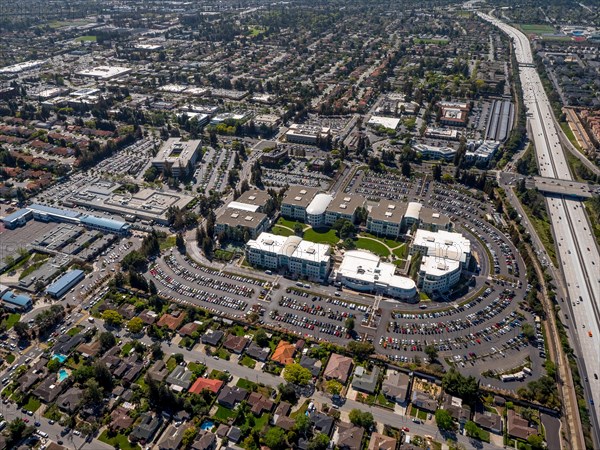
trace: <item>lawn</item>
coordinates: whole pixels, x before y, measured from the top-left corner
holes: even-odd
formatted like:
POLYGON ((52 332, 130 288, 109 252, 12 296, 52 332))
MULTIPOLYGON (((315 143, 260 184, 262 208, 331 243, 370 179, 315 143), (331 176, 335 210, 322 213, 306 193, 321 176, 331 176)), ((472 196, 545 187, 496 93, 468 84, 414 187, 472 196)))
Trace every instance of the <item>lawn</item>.
POLYGON ((43 415, 46 418, 52 420, 57 421, 61 420, 62 416, 60 412, 58 407, 54 404, 51 404, 46 410, 43 415))
POLYGON ((289 228, 293 230, 295 227, 295 225, 299 224, 303 229, 307 225, 303 223, 298 221, 293 221, 285 219, 282 217, 280 217, 277 222, 278 225, 282 225, 289 228))
POLYGON ((8 364, 12 364, 15 360, 16 358, 14 354, 10 353, 9 353, 5 356, 5 360, 6 360, 8 364))
POLYGON ((199 376, 205 372, 207 367, 202 364, 191 362, 188 365, 188 369, 193 373, 198 375, 199 376))
POLYGON ((129 353, 133 347, 134 346, 130 343, 132 342, 127 342, 122 348, 122 354, 124 355, 128 355, 129 353))
POLYGON ((518 26, 524 33, 529 34, 535 34, 554 33, 555 31, 554 27, 544 24, 518 24, 518 26))
POLYGON ((257 387, 257 384, 243 378, 240 378, 236 384, 236 386, 247 390, 252 391, 257 387))
POLYGON ((380 406, 392 409, 394 409, 394 403, 387 400, 383 394, 381 392, 377 397, 377 402, 380 406))
POLYGON ((238 337, 244 336, 246 333, 243 327, 239 325, 235 325, 229 329, 230 333, 233 334, 238 337))
POLYGON ((229 409, 219 405, 217 410, 214 416, 214 418, 222 422, 226 422, 231 418, 235 418, 237 414, 236 413, 235 411, 229 409))
POLYGON ((31 396, 29 396, 27 403, 23 405, 23 408, 27 410, 32 412, 36 412, 39 408, 41 406, 41 402, 35 397, 31 396))
POLYGON ((256 365, 256 361, 248 356, 246 355, 244 355, 240 361, 240 364, 249 368, 254 369, 256 365))
POLYGON ((311 228, 307 230, 304 234, 304 239, 311 242, 328 244, 331 245, 335 245, 340 241, 334 229, 322 230, 316 230, 311 228))
POLYGON ((215 259, 223 261, 231 261, 234 255, 234 253, 230 251, 220 249, 216 249, 218 250, 215 250, 214 255, 215 259))
POLYGON ((402 244, 400 247, 393 249, 393 253, 397 258, 402 259, 406 259, 408 252, 408 247, 406 244, 402 244))
POLYGON ((216 353, 215 351, 215 355, 217 355, 220 359, 229 360, 231 355, 228 351, 222 348, 220 348, 216 353))
POLYGON ((176 360, 172 357, 171 357, 167 360, 166 365, 167 369, 170 371, 174 370, 177 365, 177 364, 176 360))
POLYGON ((260 433, 263 428, 267 425, 270 416, 268 413, 264 413, 259 417, 257 418, 253 416, 255 415, 250 415, 244 416, 245 418, 244 424, 240 423, 240 426, 245 424, 250 428, 260 433), (254 424, 251 428, 250 426, 249 420, 251 416, 254 420, 254 424))
POLYGON ((305 401, 300 407, 297 411, 291 413, 290 416, 293 419, 305 414, 308 408, 309 403, 311 403, 311 401, 309 400, 305 400, 305 401))
POLYGON ((165 238, 163 238, 159 239, 159 244, 161 252, 162 251, 169 249, 175 246, 176 244, 176 235, 172 235, 165 238))
POLYGON ((283 227, 279 225, 275 225, 271 230, 271 233, 282 236, 286 237, 289 236, 294 235, 293 231, 283 227))
POLYGON ((118 448, 122 450, 139 450, 140 448, 138 444, 131 444, 126 436, 122 434, 117 434, 113 437, 109 437, 106 430, 97 438, 101 441, 111 445, 116 448, 116 444, 118 444, 118 448))
POLYGON ((95 42, 97 41, 97 37, 93 35, 84 35, 86 36, 81 36, 75 39, 76 42, 95 42))
POLYGON ((364 249, 369 251, 381 257, 386 257, 390 255, 389 249, 383 244, 377 241, 374 241, 370 239, 360 238, 360 237, 354 241, 357 248, 364 249))
POLYGON ((72 337, 78 334, 83 328, 84 327, 80 325, 76 325, 78 326, 73 327, 67 331, 67 335, 71 337, 72 337))
POLYGON ((577 148, 581 152, 581 148, 573 132, 568 123, 564 122, 560 122, 560 124, 561 128, 566 136, 576 149, 577 148))
POLYGON ((9 330, 17 323, 19 322, 21 315, 16 313, 12 313, 7 316, 7 317, 3 324, 4 328, 4 329, 9 330))

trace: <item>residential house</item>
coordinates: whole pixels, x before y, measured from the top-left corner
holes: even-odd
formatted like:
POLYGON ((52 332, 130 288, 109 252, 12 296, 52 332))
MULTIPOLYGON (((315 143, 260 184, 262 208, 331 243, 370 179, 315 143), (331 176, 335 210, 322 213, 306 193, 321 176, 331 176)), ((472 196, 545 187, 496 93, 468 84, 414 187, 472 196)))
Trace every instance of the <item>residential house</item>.
POLYGON ((367 450, 396 450, 397 440, 391 437, 383 435, 376 432, 371 434, 371 438, 367 450))
POLYGON ((280 340, 278 344, 271 357, 271 360, 283 366, 294 363, 294 356, 296 349, 294 345, 286 341, 280 340))
POLYGON ((511 437, 527 440, 529 436, 533 435, 538 433, 537 429, 529 426, 529 422, 513 410, 509 409, 507 412, 507 421, 508 435, 511 437))
POLYGON ((419 391, 412 392, 412 405, 417 408, 424 411, 431 413, 435 413, 438 408, 438 402, 430 396, 424 393, 419 391))
POLYGON ((224 382, 220 380, 215 379, 211 379, 199 377, 195 381, 189 390, 189 392, 194 393, 200 395, 205 389, 215 394, 217 394, 223 386, 224 382))
POLYGON ((167 313, 162 315, 157 323, 157 326, 162 327, 167 327, 173 331, 177 330, 183 322, 185 318, 185 314, 180 311, 176 311, 171 314, 167 313))
POLYGON ((132 430, 129 436, 129 440, 132 442, 138 442, 147 443, 151 442, 155 434, 162 424, 163 420, 161 416, 148 413, 142 413, 140 423, 132 430))
POLYGON ((129 410, 121 406, 120 406, 113 410, 110 416, 111 420, 108 426, 111 430, 118 431, 123 430, 128 428, 133 424, 135 420, 128 414, 129 410))
POLYGON ((214 330, 210 329, 202 336, 201 341, 204 344, 210 345, 216 347, 220 344, 219 343, 223 337, 224 336, 224 332, 220 330, 214 330))
POLYGON ((344 384, 346 383, 349 377, 351 370, 353 366, 353 362, 351 358, 341 355, 332 352, 328 363, 323 374, 325 378, 329 380, 334 379, 344 384))
POLYGON ((463 425, 470 419, 471 414, 471 410, 469 406, 463 404, 462 399, 448 395, 446 395, 443 402, 443 408, 447 410, 456 421, 463 425))
POLYGON ((184 325, 179 329, 178 333, 182 336, 190 336, 194 333, 201 327, 201 323, 194 321, 196 322, 190 322, 184 325))
POLYGON ((229 430, 227 435, 228 439, 232 442, 237 443, 241 440, 242 436, 242 434, 241 430, 237 427, 236 426, 232 426, 229 430))
POLYGON ((256 415, 260 415, 266 412, 271 412, 274 405, 273 401, 269 398, 257 392, 251 392, 246 401, 251 408, 251 412, 256 415))
POLYGON ((65 388, 65 383, 58 383, 55 377, 51 376, 42 381, 33 391, 33 394, 41 400, 46 403, 52 403, 65 388))
POLYGON ((216 450, 217 446, 217 436, 213 433, 209 431, 205 430, 201 430, 198 434, 195 440, 191 446, 191 450, 216 450))
POLYGON ((162 435, 158 443, 158 450, 176 450, 180 448, 184 433, 192 424, 185 424, 178 427, 171 423, 165 430, 162 435))
POLYGON ((411 380, 407 374, 396 370, 387 370, 385 379, 383 381, 381 390, 385 397, 389 400, 402 405, 406 404, 411 380))
POLYGON ((312 358, 305 354, 303 354, 300 360, 299 364, 304 368, 309 370, 314 377, 318 377, 321 371, 322 367, 322 363, 319 359, 312 358))
POLYGON ((371 372, 367 372, 365 368, 361 366, 357 366, 355 370, 353 379, 351 384, 354 390, 360 391, 369 394, 374 394, 376 390, 379 379, 380 369, 378 366, 374 366, 371 372))
POLYGON ((150 368, 147 373, 149 377, 153 380, 158 382, 162 382, 167 376, 169 372, 165 362, 161 359, 155 362, 150 368))
POLYGON ((320 412, 312 412, 309 417, 313 426, 314 431, 320 433, 331 436, 335 421, 333 417, 320 412))
POLYGON ((236 406, 236 404, 246 399, 248 393, 245 389, 237 387, 225 386, 221 391, 218 396, 217 401, 221 406, 232 409, 236 406))
POLYGON ((241 336, 229 335, 224 342, 223 347, 227 349, 236 354, 241 354, 244 350, 249 342, 248 338, 241 336))
POLYGON ((500 415, 486 411, 482 413, 476 412, 473 420, 477 425, 486 430, 497 434, 501 434, 503 430, 502 420, 500 415))
POLYGON ((76 387, 71 387, 65 392, 59 396, 56 402, 57 406, 64 412, 71 414, 75 412, 81 403, 83 399, 84 395, 84 391, 76 387))
POLYGON ((99 353, 101 349, 101 343, 98 339, 90 343, 85 342, 79 345, 76 349, 84 358, 96 357, 99 353))
POLYGON ((166 382, 171 385, 172 389, 179 392, 188 389, 191 383, 192 372, 186 367, 179 365, 166 377, 166 382))
POLYGON ((291 406, 288 402, 282 401, 277 407, 273 415, 272 422, 275 425, 287 431, 293 430, 295 424, 295 420, 288 416, 288 415, 291 410, 291 406))
POLYGON ((157 321, 158 317, 157 313, 151 310, 145 309, 147 310, 142 311, 138 316, 146 325, 151 325, 155 323, 157 321))
POLYGON ((259 361, 265 362, 270 354, 270 347, 263 348, 259 347, 256 343, 251 343, 246 349, 245 354, 259 361))
POLYGON ((364 429, 360 427, 344 422, 340 422, 338 425, 333 437, 333 441, 339 450, 360 450, 362 446, 362 441, 364 434, 364 429))

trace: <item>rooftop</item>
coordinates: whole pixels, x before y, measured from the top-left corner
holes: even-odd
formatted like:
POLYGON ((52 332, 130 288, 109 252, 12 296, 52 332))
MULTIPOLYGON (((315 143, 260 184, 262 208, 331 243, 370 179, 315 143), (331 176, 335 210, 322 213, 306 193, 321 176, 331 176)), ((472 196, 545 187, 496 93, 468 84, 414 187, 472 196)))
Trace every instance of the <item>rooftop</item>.
POLYGON ((303 208, 307 208, 315 196, 319 193, 319 189, 315 188, 300 186, 291 186, 286 192, 281 204, 285 204, 303 207, 303 208))

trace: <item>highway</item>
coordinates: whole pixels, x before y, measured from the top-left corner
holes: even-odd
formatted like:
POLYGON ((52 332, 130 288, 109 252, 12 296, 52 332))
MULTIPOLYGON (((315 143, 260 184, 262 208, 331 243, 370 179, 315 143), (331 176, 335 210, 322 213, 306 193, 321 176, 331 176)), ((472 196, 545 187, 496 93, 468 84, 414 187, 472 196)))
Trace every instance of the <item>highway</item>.
MULTIPOLYGON (((583 205, 580 201, 553 194, 546 197, 561 266, 567 286, 568 299, 562 307, 565 314, 569 309, 574 325, 571 334, 576 353, 579 357, 580 368, 584 382, 586 400, 590 413, 596 448, 600 448, 598 440, 598 416, 600 401, 600 255, 586 216, 583 205)), ((480 17, 492 23, 512 38, 519 70, 525 104, 541 177, 573 180, 557 132, 550 104, 535 67, 530 44, 527 38, 523 33, 491 16, 480 13, 480 17)), ((572 448, 580 448, 577 444, 572 448)))

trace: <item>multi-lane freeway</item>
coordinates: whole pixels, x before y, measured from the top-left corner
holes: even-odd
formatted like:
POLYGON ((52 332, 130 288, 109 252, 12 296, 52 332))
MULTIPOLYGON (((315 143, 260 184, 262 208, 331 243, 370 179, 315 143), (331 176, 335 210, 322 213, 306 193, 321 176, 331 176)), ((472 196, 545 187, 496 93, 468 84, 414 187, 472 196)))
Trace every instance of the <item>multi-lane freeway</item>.
MULTIPOLYGON (((570 331, 580 358, 580 370, 585 381, 584 387, 592 421, 592 429, 598 431, 598 410, 600 403, 600 353, 599 349, 600 334, 600 255, 581 201, 553 194, 547 196, 547 203, 566 285, 568 298, 562 306, 565 313, 570 310, 575 329, 570 331)), ((566 180, 573 180, 569 169, 555 124, 550 104, 534 64, 531 48, 527 37, 521 32, 490 15, 480 14, 482 18, 492 23, 512 38, 519 70, 524 100, 541 176, 566 180)), ((596 446, 600 447, 597 436, 595 436, 596 446)))

